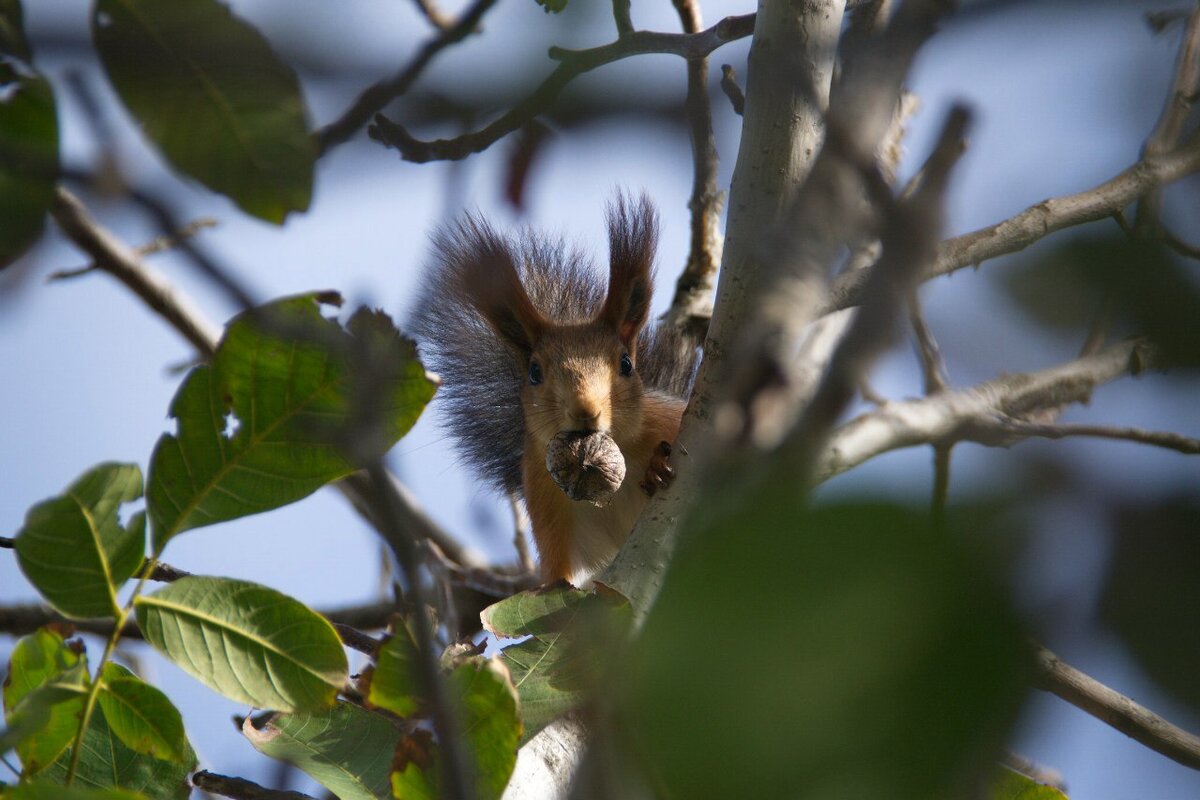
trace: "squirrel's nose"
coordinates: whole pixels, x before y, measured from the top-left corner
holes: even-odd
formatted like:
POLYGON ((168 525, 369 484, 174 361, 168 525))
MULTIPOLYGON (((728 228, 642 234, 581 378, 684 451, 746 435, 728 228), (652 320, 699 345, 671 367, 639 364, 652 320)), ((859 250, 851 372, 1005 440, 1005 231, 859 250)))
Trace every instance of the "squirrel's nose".
POLYGON ((586 430, 593 430, 598 429, 601 415, 601 409, 595 405, 589 404, 578 404, 571 407, 569 411, 569 416, 571 420, 579 429, 586 430))

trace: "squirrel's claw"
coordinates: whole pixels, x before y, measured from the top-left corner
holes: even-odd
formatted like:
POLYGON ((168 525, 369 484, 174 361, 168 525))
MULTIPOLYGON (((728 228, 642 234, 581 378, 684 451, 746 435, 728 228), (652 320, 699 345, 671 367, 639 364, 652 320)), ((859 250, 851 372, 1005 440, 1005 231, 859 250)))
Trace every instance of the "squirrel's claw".
POLYGON ((673 468, 669 465, 669 459, 672 450, 670 442, 665 441, 660 442, 651 458, 643 479, 639 484, 640 488, 649 496, 653 496, 659 488, 666 488, 673 482, 675 475, 673 468))

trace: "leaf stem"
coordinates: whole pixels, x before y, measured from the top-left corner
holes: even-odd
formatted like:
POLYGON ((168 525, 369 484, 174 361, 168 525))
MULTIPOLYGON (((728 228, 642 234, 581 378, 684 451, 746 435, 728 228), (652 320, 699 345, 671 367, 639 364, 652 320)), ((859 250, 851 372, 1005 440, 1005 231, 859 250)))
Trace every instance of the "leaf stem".
POLYGON ((96 667, 72 745, 70 761, 65 781, 66 786, 72 785, 80 759, 83 739, 90 722, 101 687, 101 678, 103 670, 121 637, 121 633, 132 612, 134 602, 144 587, 159 560, 156 552, 146 563, 126 605, 117 612, 115 624, 96 667))

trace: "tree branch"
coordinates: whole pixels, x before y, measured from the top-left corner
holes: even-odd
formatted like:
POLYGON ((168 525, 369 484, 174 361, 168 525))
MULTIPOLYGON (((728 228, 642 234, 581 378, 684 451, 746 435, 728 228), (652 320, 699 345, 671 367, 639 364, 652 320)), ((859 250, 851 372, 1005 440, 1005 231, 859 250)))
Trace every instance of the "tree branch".
MULTIPOLYGON (((110 619, 94 619, 80 620, 68 619, 46 606, 35 604, 19 604, 8 606, 0 606, 0 632, 16 636, 24 635, 48 624, 63 624, 72 626, 77 630, 106 637, 112 634, 114 622, 110 619)), ((359 632, 366 630, 377 630, 385 628, 396 611, 396 605, 390 601, 378 602, 316 611, 336 626, 355 629, 359 632)), ((143 638, 139 629, 131 623, 122 632, 122 638, 138 640, 143 638)))
POLYGON ((1096 387, 1129 374, 1136 375, 1153 366, 1153 350, 1144 341, 1126 341, 1099 352, 1041 372, 1007 375, 964 390, 944 392, 917 400, 894 402, 856 418, 836 429, 818 460, 817 480, 824 481, 883 453, 908 447, 969 441, 993 445, 1010 443, 1012 438, 998 435, 995 429, 996 418, 1015 418, 1036 410, 1087 401, 1096 387))
POLYGON ((408 64, 392 77, 382 80, 365 90, 340 117, 320 130, 317 136, 318 150, 321 155, 347 140, 390 102, 407 91, 437 54, 447 47, 460 41, 476 30, 482 18, 496 0, 477 0, 451 25, 438 24, 439 18, 425 2, 418 2, 425 15, 439 28, 439 33, 426 42, 408 64))
POLYGON ((192 774, 191 779, 193 786, 207 792, 238 800, 317 800, 309 795, 298 792, 269 789, 246 779, 221 775, 204 770, 192 774))
MULTIPOLYGON (((689 255, 684 269, 677 281, 674 297, 665 317, 668 323, 693 336, 698 341, 702 341, 712 310, 712 298, 722 247, 720 218, 723 204, 723 194, 717 187, 718 156, 712 124, 711 103, 707 87, 708 71, 708 58, 689 59, 687 64, 688 84, 686 105, 693 159, 693 189, 688 205, 691 216, 691 231, 689 255)), ((691 34, 699 33, 703 25, 699 7, 695 0, 672 0, 685 32, 691 34)))
POLYGON ((1149 748, 1187 767, 1200 771, 1200 737, 1178 727, 1121 694, 1065 663, 1055 654, 1042 646, 1036 645, 1037 687, 1053 694, 1084 711, 1149 748))
POLYGON ((93 219, 78 198, 66 189, 59 187, 51 213, 67 238, 91 257, 97 269, 108 273, 124 284, 152 310, 164 319, 206 358, 213 354, 220 329, 205 317, 186 297, 181 295, 152 267, 93 219))
POLYGON ((627 33, 608 45, 577 51, 551 47, 550 57, 561 62, 532 94, 484 128, 450 139, 427 141, 416 139, 405 128, 378 113, 367 132, 373 139, 398 150, 405 160, 420 163, 436 160, 457 160, 485 149, 505 135, 520 128, 548 108, 575 77, 606 64, 633 56, 654 53, 677 55, 687 59, 705 58, 713 49, 751 34, 754 23, 755 15, 728 17, 707 30, 696 34, 672 34, 643 31, 627 33))
POLYGON ((1006 435, 1018 438, 1035 437, 1051 439, 1061 439, 1071 437, 1090 437, 1133 442, 1171 450, 1188 455, 1200 455, 1200 440, 1172 432, 1149 431, 1137 428, 1081 424, 1042 424, 1011 419, 997 419, 983 425, 991 425, 998 435, 1006 435))
MULTIPOLYGON (((1186 144, 1168 154, 1144 158, 1108 181, 1084 192, 1045 200, 1002 222, 945 241, 940 245, 936 262, 920 276, 925 281, 1004 255, 1019 251, 1052 233, 1070 227, 1110 217, 1151 190, 1170 183, 1200 170, 1200 134, 1194 134, 1186 144)), ((822 315, 860 304, 869 269, 855 273, 847 273, 835 280, 821 309, 822 315)))

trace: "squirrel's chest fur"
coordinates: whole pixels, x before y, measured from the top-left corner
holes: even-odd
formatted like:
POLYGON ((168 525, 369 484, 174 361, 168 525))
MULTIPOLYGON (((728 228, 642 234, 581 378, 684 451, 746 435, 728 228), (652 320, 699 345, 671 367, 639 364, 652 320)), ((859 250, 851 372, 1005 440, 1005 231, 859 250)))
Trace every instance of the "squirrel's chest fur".
POLYGON ((577 585, 591 578, 595 572, 611 561, 626 539, 648 499, 639 485, 659 443, 674 441, 683 407, 682 401, 652 392, 647 394, 636 430, 615 437, 626 464, 625 480, 604 508, 570 499, 554 482, 545 466, 545 446, 528 440, 522 459, 523 490, 541 560, 543 578, 548 581, 566 577, 577 585))

